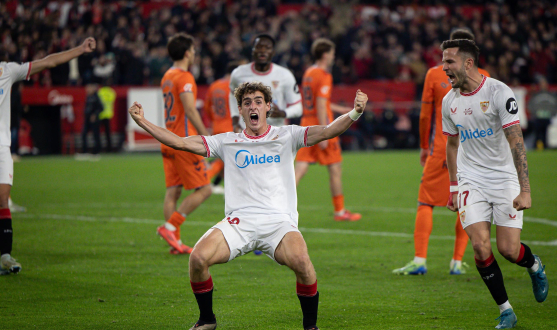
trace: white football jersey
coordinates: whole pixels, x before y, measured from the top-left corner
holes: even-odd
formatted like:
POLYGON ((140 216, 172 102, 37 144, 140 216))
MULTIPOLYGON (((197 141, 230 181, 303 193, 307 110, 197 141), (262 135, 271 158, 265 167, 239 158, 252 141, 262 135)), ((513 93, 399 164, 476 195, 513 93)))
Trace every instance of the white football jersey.
POLYGON ((285 214, 297 223, 298 219, 297 204, 297 197, 294 166, 294 161, 298 150, 307 145, 307 133, 308 127, 302 127, 295 125, 276 127, 269 125, 266 133, 256 137, 246 134, 245 130, 241 133, 230 132, 211 136, 202 136, 207 152, 207 157, 219 157, 224 163, 225 179, 225 216, 236 216, 254 214, 285 214))
MULTIPOLYGON (((301 96, 294 76, 288 69, 276 64, 272 63, 269 70, 264 73, 259 72, 255 70, 255 64, 252 62, 238 67, 232 72, 229 85, 230 89, 229 101, 231 117, 239 116, 238 104, 233 91, 242 83, 247 82, 258 81, 271 88, 273 101, 280 110, 284 110, 288 107, 301 102, 301 96)), ((274 126, 280 126, 285 125, 285 118, 268 118, 267 123, 274 126)), ((245 127, 241 117, 239 119, 240 124, 245 127)), ((299 117, 302 113, 300 112, 299 117)))
POLYGON ((29 80, 31 68, 31 63, 29 62, 23 64, 19 64, 14 62, 0 62, 0 146, 11 146, 11 138, 10 125, 11 117, 10 113, 11 101, 11 89, 13 84, 18 81, 24 80, 29 80))
POLYGON ((459 89, 452 89, 444 98, 442 104, 443 134, 450 136, 459 136, 460 140, 457 159, 457 175, 459 183, 469 182, 481 188, 495 189, 520 188, 509 144, 502 129, 519 124, 518 108, 515 96, 511 89, 500 81, 484 76, 482 81, 476 90, 470 93, 461 93, 459 89))

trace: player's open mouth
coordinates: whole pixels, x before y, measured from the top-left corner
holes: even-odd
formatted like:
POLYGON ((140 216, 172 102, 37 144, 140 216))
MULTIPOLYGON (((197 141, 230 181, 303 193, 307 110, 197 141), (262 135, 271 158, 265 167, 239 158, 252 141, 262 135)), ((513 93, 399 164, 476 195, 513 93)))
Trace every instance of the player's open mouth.
POLYGON ((453 85, 455 81, 455 75, 449 74, 447 72, 447 75, 449 79, 449 80, 453 85))
POLYGON ((252 125, 256 125, 258 121, 259 117, 260 116, 256 113, 251 113, 250 116, 250 121, 252 125))

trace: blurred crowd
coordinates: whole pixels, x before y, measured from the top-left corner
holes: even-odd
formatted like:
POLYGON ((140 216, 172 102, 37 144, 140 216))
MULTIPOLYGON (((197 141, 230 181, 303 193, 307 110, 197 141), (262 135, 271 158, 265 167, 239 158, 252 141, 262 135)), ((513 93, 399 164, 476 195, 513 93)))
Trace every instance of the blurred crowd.
POLYGON ((319 37, 329 37, 337 43, 337 58, 333 71, 335 83, 352 83, 360 79, 390 79, 416 82, 419 92, 427 69, 440 63, 442 55, 439 46, 455 27, 469 27, 475 35, 481 50, 480 66, 488 70, 492 76, 509 84, 527 84, 536 82, 537 76, 545 76, 550 84, 557 82, 556 68, 557 42, 556 38, 557 8, 553 1, 527 0, 507 4, 503 1, 488 1, 466 6, 452 4, 444 6, 429 0, 427 5, 416 5, 417 1, 377 1, 380 5, 366 5, 359 1, 341 0, 311 1, 302 5, 303 1, 253 0, 230 1, 222 0, 192 1, 146 7, 147 2, 125 1, 16 1, 15 10, 8 10, 7 3, 0 4, 0 48, 2 57, 15 61, 29 61, 79 44, 86 36, 94 36, 98 41, 97 52, 36 76, 33 83, 39 85, 84 85, 90 82, 119 85, 156 85, 171 63, 167 57, 165 45, 168 37, 181 30, 195 36, 198 55, 192 71, 199 84, 208 84, 224 75, 227 62, 240 58, 250 58, 252 38, 259 33, 269 33, 277 38, 275 62, 288 67, 299 81, 306 67, 312 64, 309 51, 312 41, 319 37), (281 5, 293 5, 299 10, 286 11, 279 16, 281 5))

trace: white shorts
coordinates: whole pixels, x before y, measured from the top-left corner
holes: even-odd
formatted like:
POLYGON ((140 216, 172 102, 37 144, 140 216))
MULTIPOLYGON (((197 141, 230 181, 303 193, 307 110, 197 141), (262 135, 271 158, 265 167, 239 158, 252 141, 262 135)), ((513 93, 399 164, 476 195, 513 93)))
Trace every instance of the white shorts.
POLYGON ((228 261, 257 249, 261 251, 274 260, 274 254, 277 247, 285 235, 289 232, 299 232, 296 222, 286 215, 247 215, 245 216, 231 216, 227 217, 211 228, 219 228, 224 236, 230 249, 230 256, 228 261))
POLYGON ((517 211, 513 206, 513 200, 519 195, 520 191, 516 189, 493 190, 489 189, 479 188, 471 184, 466 183, 459 186, 459 193, 458 197, 460 221, 464 229, 472 224, 484 221, 489 222, 493 219, 493 224, 499 226, 517 228, 522 229, 523 223, 523 211, 517 211))
POLYGON ((10 147, 6 146, 0 146, 0 184, 4 184, 13 185, 13 175, 14 171, 13 160, 11 154, 10 147))

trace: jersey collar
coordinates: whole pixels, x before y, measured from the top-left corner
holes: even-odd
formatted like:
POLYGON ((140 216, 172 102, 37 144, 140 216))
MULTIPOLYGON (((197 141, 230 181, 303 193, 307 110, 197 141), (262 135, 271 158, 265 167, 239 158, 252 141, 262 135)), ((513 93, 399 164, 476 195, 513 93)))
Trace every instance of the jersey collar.
POLYGON ((264 137, 269 133, 271 129, 271 125, 268 125, 268 128, 265 133, 259 136, 252 136, 246 133, 246 130, 244 129, 243 133, 247 138, 252 139, 260 139, 264 137))
POLYGON ((475 94, 480 91, 480 90, 483 86, 487 78, 485 75, 482 75, 483 77, 481 84, 472 92, 468 93, 464 93, 460 92, 461 95, 464 96, 471 96, 475 94))
POLYGON ((252 62, 251 67, 251 69, 254 74, 262 76, 267 75, 272 72, 273 67, 273 63, 271 63, 269 70, 268 70, 264 72, 260 72, 256 70, 255 69, 255 64, 256 63, 252 62))

